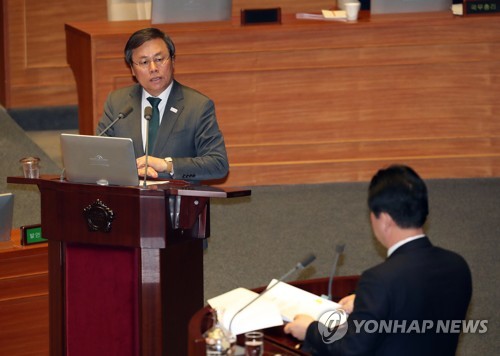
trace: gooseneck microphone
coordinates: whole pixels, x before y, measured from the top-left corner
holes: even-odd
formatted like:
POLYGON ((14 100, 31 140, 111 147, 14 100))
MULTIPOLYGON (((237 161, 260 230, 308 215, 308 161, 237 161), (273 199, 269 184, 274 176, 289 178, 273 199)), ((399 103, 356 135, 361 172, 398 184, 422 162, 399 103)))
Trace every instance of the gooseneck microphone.
POLYGON ((300 262, 295 265, 291 270, 286 273, 281 277, 273 284, 269 286, 263 291, 249 302, 238 310, 232 317, 230 321, 228 329, 231 331, 231 326, 236 316, 257 300, 262 297, 262 296, 281 282, 294 272, 300 269, 303 269, 312 263, 316 258, 315 254, 310 254, 300 262))
POLYGON ((143 182, 143 188, 147 188, 147 178, 148 162, 149 136, 148 131, 149 133, 149 124, 152 117, 152 110, 153 110, 151 106, 147 106, 144 110, 144 118, 146 121, 146 131, 145 152, 145 172, 143 182))
POLYGON ((328 289, 328 294, 327 298, 328 300, 332 300, 332 290, 333 280, 336 270, 338 262, 339 257, 343 252, 345 248, 345 244, 338 244, 335 249, 335 253, 333 266, 332 269, 329 280, 328 289))
POLYGON ((296 271, 300 269, 303 269, 312 263, 316 258, 317 257, 313 254, 310 254, 300 262, 297 263, 296 266, 289 271, 280 278, 276 284, 280 281, 282 281, 284 280, 290 275, 296 271))
POLYGON ((98 136, 101 136, 108 131, 111 127, 115 125, 116 122, 128 116, 133 110, 133 109, 129 104, 124 110, 120 111, 116 118, 102 131, 100 132, 98 136))

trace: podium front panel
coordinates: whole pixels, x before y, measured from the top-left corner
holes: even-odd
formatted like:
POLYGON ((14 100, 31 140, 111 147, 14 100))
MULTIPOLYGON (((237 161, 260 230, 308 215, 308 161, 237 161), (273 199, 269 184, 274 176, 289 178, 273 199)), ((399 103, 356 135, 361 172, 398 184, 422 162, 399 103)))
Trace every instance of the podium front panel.
POLYGON ((132 248, 95 246, 78 244, 66 244, 65 255, 66 333, 67 356, 109 355, 134 356, 140 355, 139 300, 139 283, 138 266, 140 262, 140 249, 132 248))

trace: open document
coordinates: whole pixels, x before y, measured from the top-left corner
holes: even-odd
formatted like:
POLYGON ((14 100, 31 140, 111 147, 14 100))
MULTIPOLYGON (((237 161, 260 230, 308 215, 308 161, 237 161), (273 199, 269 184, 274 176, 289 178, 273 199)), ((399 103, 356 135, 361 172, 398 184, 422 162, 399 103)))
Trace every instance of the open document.
POLYGON ((322 314, 328 311, 335 310, 340 308, 339 304, 328 300, 283 282, 272 280, 267 287, 268 290, 260 297, 258 293, 249 290, 244 288, 238 288, 214 298, 207 300, 210 306, 218 311, 219 319, 223 326, 232 331, 234 335, 238 335, 249 331, 262 329, 279 325, 283 325, 283 321, 291 321, 298 314, 306 314, 318 320, 322 314))

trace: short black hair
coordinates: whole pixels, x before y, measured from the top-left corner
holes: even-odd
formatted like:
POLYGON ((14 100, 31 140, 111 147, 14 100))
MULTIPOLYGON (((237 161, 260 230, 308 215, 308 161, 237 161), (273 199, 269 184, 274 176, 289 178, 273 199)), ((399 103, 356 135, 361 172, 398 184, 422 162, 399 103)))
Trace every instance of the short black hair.
POLYGON ((410 167, 403 165, 392 165, 389 167, 378 171, 372 179, 369 186, 368 203, 370 211, 374 213, 377 218, 383 212, 388 213, 400 228, 419 228, 424 225, 429 212, 427 187, 424 182, 416 172, 410 167))
POLYGON ((175 58, 175 46, 171 38, 162 31, 156 28, 144 28, 146 29, 139 30, 132 34, 127 42, 124 50, 125 60, 128 65, 131 67, 133 63, 132 58, 133 50, 139 47, 149 40, 157 39, 158 38, 163 39, 168 49, 170 57, 173 59, 175 58))

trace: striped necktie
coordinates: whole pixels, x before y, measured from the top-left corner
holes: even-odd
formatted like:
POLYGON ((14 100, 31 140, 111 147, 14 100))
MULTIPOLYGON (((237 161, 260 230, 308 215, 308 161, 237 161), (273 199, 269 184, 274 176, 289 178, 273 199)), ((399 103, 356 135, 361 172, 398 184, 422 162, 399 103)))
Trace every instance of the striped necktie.
POLYGON ((147 99, 152 106, 152 115, 151 119, 149 123, 148 140, 148 154, 152 154, 155 142, 159 127, 160 123, 160 118, 159 111, 158 107, 161 100, 160 98, 152 97, 148 97, 147 99))

